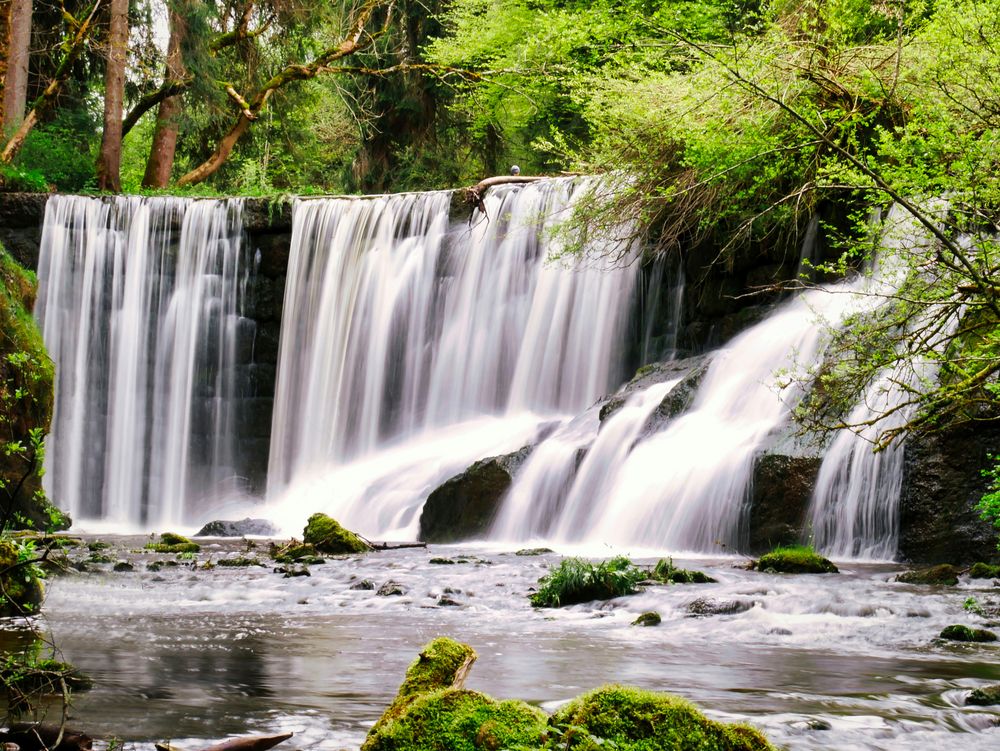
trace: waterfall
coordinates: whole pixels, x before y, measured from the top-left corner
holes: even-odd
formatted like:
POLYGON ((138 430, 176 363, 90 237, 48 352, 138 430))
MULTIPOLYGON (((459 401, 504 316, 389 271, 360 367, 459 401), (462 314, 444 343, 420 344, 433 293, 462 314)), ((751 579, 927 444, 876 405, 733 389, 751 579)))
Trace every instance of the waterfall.
POLYGON ((77 520, 105 520, 124 527, 184 523, 201 500, 238 489, 235 449, 238 396, 234 374, 238 343, 253 333, 253 324, 239 314, 250 269, 242 243, 241 202, 137 197, 93 198, 54 195, 47 204, 39 257, 39 293, 36 315, 58 376, 52 430, 46 444, 45 491, 77 520))
MULTIPOLYGON (((625 357, 625 333, 637 278, 636 267, 560 256, 566 239, 553 230, 587 194, 589 181, 562 179, 492 189, 485 198, 485 214, 477 214, 468 224, 448 225, 450 193, 428 193, 353 199, 301 200, 295 205, 291 256, 286 288, 268 484, 273 495, 292 483, 358 471, 363 465, 394 472, 430 441, 450 436, 452 457, 440 471, 457 472, 469 463, 461 458, 477 438, 463 444, 455 426, 493 424, 497 436, 532 413, 532 427, 546 416, 574 415, 618 383, 625 357)), ((418 494, 429 479, 422 476, 406 502, 392 513, 372 508, 392 493, 364 501, 369 512, 391 518, 394 526, 409 524, 423 499, 418 494)), ((337 509, 349 518, 364 516, 338 491, 337 509)), ((604 254, 621 258, 624 248, 607 245, 604 254)), ((527 439, 531 430, 517 428, 515 442, 527 439)), ((497 450, 509 444, 495 438, 486 441, 497 450)))

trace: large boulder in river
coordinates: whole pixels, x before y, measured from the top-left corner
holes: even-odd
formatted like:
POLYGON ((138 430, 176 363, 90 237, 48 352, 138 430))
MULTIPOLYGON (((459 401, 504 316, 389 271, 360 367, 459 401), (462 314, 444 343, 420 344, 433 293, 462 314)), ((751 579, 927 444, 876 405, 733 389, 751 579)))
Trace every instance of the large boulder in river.
POLYGON ((512 484, 515 474, 530 454, 532 447, 527 446, 514 453, 484 459, 475 463, 462 473, 451 478, 432 492, 424 505, 420 519, 420 540, 433 543, 449 543, 484 536, 496 517, 502 500, 512 484))
POLYGON ((990 483, 980 472, 993 464, 987 455, 1000 444, 1000 421, 984 422, 940 433, 909 438, 904 449, 904 473, 900 501, 900 529, 899 552, 904 559, 917 563, 935 564, 944 561, 959 565, 997 559, 996 530, 987 522, 982 520, 976 506, 990 483))
POLYGON ((278 530, 269 520, 246 518, 238 521, 216 520, 207 523, 193 536, 198 537, 226 537, 259 536, 271 537, 277 535, 278 530))
POLYGON ((749 526, 748 552, 760 553, 781 545, 792 545, 801 540, 807 512, 822 460, 816 456, 801 456, 773 453, 760 456, 755 460, 749 506, 749 526))

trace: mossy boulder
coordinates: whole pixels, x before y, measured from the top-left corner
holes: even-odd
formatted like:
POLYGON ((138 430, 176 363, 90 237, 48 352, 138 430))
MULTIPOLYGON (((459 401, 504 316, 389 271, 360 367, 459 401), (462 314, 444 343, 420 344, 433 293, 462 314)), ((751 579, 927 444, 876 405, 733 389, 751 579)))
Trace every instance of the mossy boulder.
POLYGON ((966 697, 965 704, 969 706, 990 706, 1000 704, 1000 684, 994 684, 979 688, 974 690, 966 697))
POLYGON ((649 627, 658 626, 662 620, 660 614, 654 611, 649 611, 642 614, 632 622, 633 626, 649 627))
POLYGON ((559 737, 550 738, 547 748, 557 748, 569 751, 594 751, 601 748, 613 748, 619 751, 693 751, 702 749, 716 751, 769 751, 774 748, 760 732, 748 725, 730 725, 709 720, 692 704, 678 697, 634 688, 613 685, 600 688, 571 701, 552 716, 550 726, 560 732, 559 737))
POLYGON ((974 563, 969 572, 970 578, 977 579, 1000 579, 1000 565, 993 565, 981 562, 974 563))
POLYGON ((0 617, 12 617, 37 614, 44 595, 43 585, 39 578, 37 569, 33 565, 23 563, 22 549, 20 545, 10 539, 0 539, 0 573, 0 585, 2 593, 0 597, 0 617))
POLYGON ((958 582, 959 570, 950 564, 942 564, 936 566, 908 571, 897 576, 895 581, 911 584, 955 586, 958 582))
POLYGON ((462 684, 477 655, 469 646, 441 637, 427 645, 409 669, 397 697, 369 733, 360 751, 591 751, 610 748, 619 751, 660 751, 666 749, 716 751, 772 751, 772 747, 756 729, 743 725, 729 725, 709 720, 688 702, 673 696, 618 686, 600 688, 574 700, 550 717, 540 710, 519 701, 499 701, 478 692, 464 690, 462 684))
POLYGON ((368 552, 372 549, 370 545, 354 533, 344 528, 334 519, 323 513, 316 513, 309 517, 303 532, 303 539, 305 543, 311 545, 319 552, 333 555, 368 552))
POLYGON ((716 583, 715 579, 699 571, 682 569, 674 566, 672 559, 661 559, 655 566, 651 573, 651 579, 667 583, 685 584, 696 583, 716 583))
POLYGON ((32 316, 37 286, 35 275, 21 267, 0 245, 0 328, 3 332, 0 342, 0 421, 3 426, 5 451, 0 453, 0 480, 10 490, 16 488, 11 521, 13 527, 43 530, 67 529, 71 519, 47 500, 41 486, 39 448, 41 440, 48 431, 52 415, 55 377, 53 361, 47 355, 41 334, 32 316))
POLYGON ((322 557, 318 556, 316 548, 310 544, 301 543, 295 540, 292 540, 281 547, 274 546, 272 549, 272 556, 275 562, 280 563, 302 563, 310 565, 326 563, 322 557))
POLYGON ((947 640, 965 642, 976 642, 983 643, 997 641, 997 636, 993 632, 982 629, 974 629, 964 625, 957 624, 948 626, 941 631, 939 638, 947 640))
POLYGON ((765 572, 787 573, 794 574, 815 574, 838 573, 839 569, 831 561, 817 553, 809 546, 778 547, 750 564, 750 568, 765 572))
POLYGON ((164 553, 195 553, 200 551, 200 545, 181 535, 170 532, 165 532, 160 535, 160 542, 151 542, 146 544, 145 548, 153 552, 164 553))

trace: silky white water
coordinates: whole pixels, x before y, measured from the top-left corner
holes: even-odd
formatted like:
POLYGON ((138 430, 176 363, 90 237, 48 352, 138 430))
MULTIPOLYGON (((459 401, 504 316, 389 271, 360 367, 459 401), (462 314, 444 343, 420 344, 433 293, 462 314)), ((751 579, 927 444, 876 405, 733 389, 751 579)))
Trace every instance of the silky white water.
POLYGON ((239 314, 249 269, 242 248, 241 202, 129 197, 101 198, 54 196, 47 203, 38 270, 40 288, 36 314, 57 373, 55 411, 46 447, 45 491, 78 521, 98 519, 129 527, 184 523, 205 499, 238 487, 235 475, 235 419, 239 404, 233 378, 237 334, 253 325, 239 314))
MULTIPOLYGON (((426 441, 447 432, 460 447, 462 426, 469 426, 468 448, 476 445, 479 426, 487 417, 498 437, 510 432, 528 439, 524 426, 581 411, 621 380, 627 326, 638 269, 604 260, 553 259, 563 247, 553 229, 586 193, 587 181, 554 180, 490 191, 485 200, 486 215, 476 214, 470 224, 448 225, 449 193, 433 193, 353 199, 302 200, 295 205, 292 250, 286 290, 268 486, 273 497, 291 484, 290 497, 320 500, 302 489, 320 487, 352 470, 352 463, 387 468, 407 464, 406 445, 418 452, 426 441)), ((369 520, 362 528, 383 534, 407 526, 427 494, 423 482, 411 487, 406 514, 386 494, 366 493, 362 509, 337 499, 320 506, 369 520), (392 520, 389 528, 371 523, 373 518, 392 520)), ((482 455, 455 462, 462 452, 439 459, 456 473, 482 455)), ((619 258, 623 249, 611 244, 599 250, 619 258)))

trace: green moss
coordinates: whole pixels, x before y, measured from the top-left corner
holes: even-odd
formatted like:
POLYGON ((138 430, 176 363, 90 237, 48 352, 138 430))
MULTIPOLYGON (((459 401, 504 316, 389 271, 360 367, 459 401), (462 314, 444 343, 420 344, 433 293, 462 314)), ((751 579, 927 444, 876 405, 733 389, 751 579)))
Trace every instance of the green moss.
POLYGON ((662 582, 683 584, 694 583, 716 583, 715 579, 699 571, 682 569, 674 566, 672 559, 661 559, 654 568, 651 574, 651 578, 662 582))
POLYGON ((761 571, 771 571, 779 573, 806 574, 839 573, 838 568, 830 561, 817 553, 809 546, 790 546, 777 548, 762 556, 751 564, 751 568, 761 571))
POLYGON ((149 551, 160 553, 196 553, 201 550, 200 545, 183 536, 170 532, 165 532, 160 535, 160 541, 147 543, 144 548, 149 551))
POLYGON ((45 593, 40 577, 40 570, 33 564, 28 562, 33 556, 33 550, 30 543, 26 545, 17 543, 9 539, 0 539, 0 600, 0 617, 11 617, 34 614, 38 611, 45 593))
POLYGON ((554 553, 553 549, 541 547, 543 548, 533 548, 521 549, 515 552, 515 556, 526 557, 531 557, 554 553))
POLYGON ((993 632, 982 629, 974 629, 964 625, 955 624, 957 625, 951 625, 942 630, 939 636, 941 639, 964 642, 976 642, 981 643, 997 641, 997 636, 993 632))
POLYGON ((344 528, 335 520, 325 514, 316 513, 309 518, 303 533, 304 542, 313 546, 321 553, 335 554, 363 553, 371 550, 371 546, 357 535, 344 528))
POLYGON ((70 523, 69 517, 51 504, 42 491, 39 471, 42 439, 49 428, 53 407, 54 385, 54 365, 45 350, 41 334, 31 314, 34 303, 37 283, 33 273, 24 270, 0 245, 0 347, 0 432, 4 437, 4 451, 0 453, 0 487, 12 491, 27 476, 15 498, 13 520, 14 526, 42 530, 66 529, 70 523))
POLYGON ((674 696, 619 686, 605 686, 575 699, 554 714, 549 723, 560 735, 549 739, 548 748, 570 751, 594 751, 611 748, 621 751, 692 751, 703 749, 707 751, 767 751, 774 749, 760 732, 746 725, 727 725, 707 719, 693 704, 674 696))
POLYGON ((986 686, 973 690, 965 700, 965 704, 971 706, 988 706, 1000 704, 1000 684, 986 686))
POLYGON ((539 580, 539 590, 530 596, 531 604, 536 607, 558 607, 577 603, 614 598, 636 593, 638 582, 646 578, 646 572, 635 566, 626 557, 617 557, 598 564, 594 564, 579 558, 567 558, 562 560, 557 568, 539 580))
POLYGON ((955 586, 958 582, 959 570, 948 563, 927 568, 905 572, 896 577, 896 581, 911 584, 955 586))
POLYGON ((192 542, 173 544, 159 543, 148 543, 145 547, 146 550, 159 553, 188 553, 192 554, 200 551, 200 545, 192 542))
POLYGON ((969 576, 974 579, 989 579, 1000 578, 1000 565, 992 565, 985 563, 977 562, 970 568, 969 576))
POLYGON ((311 565, 316 564, 322 564, 326 561, 317 554, 316 548, 310 544, 304 544, 293 540, 284 546, 276 549, 272 547, 274 561, 278 563, 294 563, 299 562, 311 565))
POLYGON ((216 562, 216 565, 222 567, 260 567, 265 566, 259 559, 242 556, 232 558, 227 558, 221 559, 216 562))
POLYGON ((415 699, 404 714, 380 726, 369 734, 361 751, 488 751, 541 749, 547 718, 545 713, 520 701, 497 701, 481 693, 459 689, 445 689, 420 696, 415 699))
POLYGON ((650 627, 659 625, 661 622, 661 617, 656 611, 649 611, 641 614, 631 625, 635 626, 650 627))

